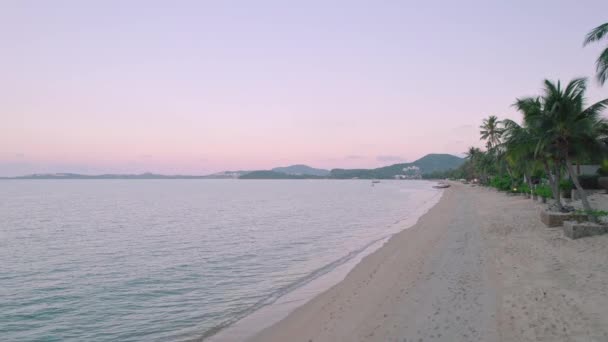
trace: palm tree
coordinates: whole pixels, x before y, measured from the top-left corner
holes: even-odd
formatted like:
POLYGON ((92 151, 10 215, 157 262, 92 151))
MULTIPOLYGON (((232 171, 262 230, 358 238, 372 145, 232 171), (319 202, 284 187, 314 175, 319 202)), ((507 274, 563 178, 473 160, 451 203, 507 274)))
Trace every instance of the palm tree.
POLYGON ((528 127, 519 125, 519 124, 506 118, 503 122, 504 129, 503 134, 503 143, 505 152, 505 156, 507 161, 511 167, 522 174, 526 180, 528 186, 532 190, 531 175, 536 163, 534 151, 536 145, 534 136, 528 127))
MULTIPOLYGON (((602 86, 608 78, 608 48, 604 49, 596 61, 596 65, 597 79, 602 86)), ((604 37, 608 38, 608 23, 605 23, 597 27, 587 34, 583 46, 585 46, 590 43, 598 41, 604 38, 604 37)))
MULTIPOLYGON (((583 150, 594 148, 602 143, 601 138, 608 123, 599 115, 608 105, 608 99, 605 99, 585 108, 586 78, 580 78, 570 81, 563 89, 559 81, 556 84, 548 80, 544 80, 544 92, 542 100, 544 109, 541 115, 536 115, 530 118, 538 124, 539 140, 536 148, 548 149, 557 155, 556 162, 565 162, 567 171, 574 184, 581 199, 585 210, 590 212, 591 208, 585 193, 578 180, 577 174, 574 172, 572 160, 581 154, 583 150)), ((559 164, 556 175, 557 181, 559 181, 559 164)))
POLYGON ((499 128, 500 122, 496 116, 492 115, 487 118, 483 120, 482 124, 479 128, 481 129, 480 133, 481 137, 480 140, 486 140, 486 146, 489 151, 500 144, 500 137, 503 131, 499 128))
MULTIPOLYGON (((557 211, 562 211, 563 207, 561 202, 560 193, 559 182, 561 174, 561 162, 555 150, 544 144, 541 138, 543 135, 543 128, 540 124, 544 114, 544 105, 541 97, 529 97, 517 99, 513 106, 523 114, 523 125, 520 126, 513 122, 506 121, 505 126, 507 133, 507 138, 510 144, 508 149, 520 149, 514 153, 522 153, 516 157, 533 160, 531 167, 536 169, 536 163, 540 164, 544 169, 547 176, 554 200, 554 205, 557 211), (525 146, 518 146, 521 144, 525 146)), ((532 169, 527 171, 531 173, 532 169)))
POLYGON ((477 165, 479 160, 483 153, 479 148, 470 146, 465 153, 465 157, 467 161, 464 168, 467 173, 468 178, 476 178, 477 165))

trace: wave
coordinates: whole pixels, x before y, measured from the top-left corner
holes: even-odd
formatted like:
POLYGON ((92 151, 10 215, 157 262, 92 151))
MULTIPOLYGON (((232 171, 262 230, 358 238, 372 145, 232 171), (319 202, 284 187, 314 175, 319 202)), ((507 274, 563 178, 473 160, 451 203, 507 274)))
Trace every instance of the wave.
POLYGON ((339 258, 333 261, 278 289, 249 307, 237 313, 231 318, 207 330, 199 337, 194 341, 202 341, 216 334, 222 330, 237 322, 252 313, 264 307, 275 303, 278 299, 287 294, 330 272, 353 259, 362 253, 371 246, 383 240, 387 240, 395 234, 393 233, 375 239, 339 258))
MULTIPOLYGON (((387 241, 393 236, 404 229, 396 231, 371 240, 361 247, 352 251, 337 259, 278 289, 249 307, 238 312, 232 317, 214 326, 206 331, 193 341, 202 341, 215 335, 253 313, 262 308, 273 304, 283 296, 302 287, 307 284, 345 264, 358 256, 372 246, 383 240, 387 241)), ((443 193, 443 191, 438 191, 428 199, 419 203, 404 217, 394 222, 393 225, 397 225, 409 220, 414 216, 418 219, 426 212, 430 209, 429 203, 436 203, 443 193), (427 210, 420 211, 422 208, 427 210)))

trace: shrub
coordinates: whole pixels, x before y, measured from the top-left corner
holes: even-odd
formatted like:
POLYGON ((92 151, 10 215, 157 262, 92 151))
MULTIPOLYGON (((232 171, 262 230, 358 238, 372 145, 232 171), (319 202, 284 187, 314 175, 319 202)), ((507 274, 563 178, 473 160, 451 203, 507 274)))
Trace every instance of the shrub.
POLYGON ((597 175, 579 175, 578 178, 580 184, 583 189, 591 190, 592 189, 602 189, 599 185, 598 180, 599 176, 597 175))
POLYGON ((608 160, 604 160, 602 163, 601 167, 597 170, 597 174, 600 176, 608 176, 608 160))
POLYGON ((518 188, 518 191, 521 193, 526 194, 530 194, 530 189, 528 185, 524 183, 525 184, 521 184, 518 188))
POLYGON ((569 179, 567 180, 561 180, 559 185, 560 189, 562 192, 564 197, 566 198, 570 198, 571 196, 571 191, 574 187, 574 183, 569 179))
POLYGON ((552 192, 549 186, 545 185, 540 185, 536 187, 535 192, 538 196, 545 198, 552 198, 552 192))
POLYGON ((586 215, 594 217, 599 218, 599 217, 608 216, 608 211, 598 210, 592 210, 588 211, 582 210, 576 210, 575 213, 579 215, 586 215))
POLYGON ((491 186, 501 191, 510 191, 511 189, 511 182, 512 184, 510 177, 507 175, 503 175, 501 176, 497 176, 493 178, 492 179, 490 183, 491 186))

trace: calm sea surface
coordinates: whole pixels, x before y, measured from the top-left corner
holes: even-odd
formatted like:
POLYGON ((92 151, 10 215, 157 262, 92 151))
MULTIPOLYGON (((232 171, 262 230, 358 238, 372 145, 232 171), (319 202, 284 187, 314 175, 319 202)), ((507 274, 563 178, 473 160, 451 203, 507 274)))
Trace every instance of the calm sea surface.
POLYGON ((21 180, 0 182, 0 340, 5 341, 178 341, 198 339, 209 336, 260 309, 272 308, 277 299, 290 294, 364 253, 367 247, 401 230, 438 200, 440 192, 431 188, 432 183, 420 181, 385 181, 372 187, 370 181, 282 180, 255 181, 235 180, 21 180))

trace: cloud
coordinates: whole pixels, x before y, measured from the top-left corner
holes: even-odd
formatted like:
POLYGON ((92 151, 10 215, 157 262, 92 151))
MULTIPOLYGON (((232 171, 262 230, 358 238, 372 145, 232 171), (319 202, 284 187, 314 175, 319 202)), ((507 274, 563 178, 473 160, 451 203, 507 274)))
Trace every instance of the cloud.
POLYGON ((25 156, 25 154, 23 153, 17 153, 13 156, 16 158, 24 158, 25 156))
POLYGON ((382 162, 404 162, 406 161, 405 158, 401 157, 402 156, 388 155, 378 155, 380 156, 376 156, 376 160, 382 162))

